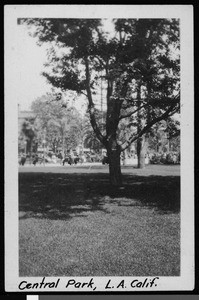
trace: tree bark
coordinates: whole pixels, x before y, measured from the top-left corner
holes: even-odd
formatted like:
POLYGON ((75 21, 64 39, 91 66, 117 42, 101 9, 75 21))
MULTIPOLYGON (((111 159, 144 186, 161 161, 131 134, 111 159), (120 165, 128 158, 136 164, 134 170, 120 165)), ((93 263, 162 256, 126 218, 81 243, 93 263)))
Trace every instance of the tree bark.
MULTIPOLYGON (((137 139, 137 148, 138 168, 144 168, 145 166, 145 146, 144 148, 145 141, 144 136, 142 136, 137 139)), ((138 135, 141 131, 142 129, 142 115, 140 110, 141 104, 141 85, 140 83, 137 89, 138 107, 138 112, 137 116, 138 118, 137 131, 138 135)))
POLYGON ((138 168, 143 169, 141 168, 145 168, 145 164, 146 148, 146 144, 147 144, 144 136, 143 136, 137 140, 137 152, 138 164, 138 168))
POLYGON ((122 177, 121 170, 120 159, 120 155, 121 151, 117 148, 117 149, 110 148, 110 145, 109 148, 107 152, 108 156, 109 164, 109 169, 110 181, 111 185, 116 186, 121 186, 122 184, 122 177))
MULTIPOLYGON (((122 184, 122 180, 120 160, 121 147, 117 144, 117 140, 116 138, 119 119, 122 102, 119 98, 115 99, 116 98, 111 97, 113 89, 113 85, 111 80, 108 80, 107 97, 107 106, 106 129, 106 136, 103 136, 97 123, 95 116, 95 112, 90 85, 90 77, 89 64, 88 57, 85 57, 86 77, 86 86, 88 101, 89 102, 88 109, 90 116, 90 121, 94 131, 97 137, 106 148, 107 150, 109 165, 110 183, 114 186, 119 186, 122 184)), ((108 75, 108 71, 106 71, 106 75, 108 75)))
POLYGON ((65 148, 64 150, 65 146, 64 135, 62 135, 62 155, 64 159, 65 155, 65 148))
POLYGON ((122 181, 121 166, 120 162, 121 146, 118 145, 117 140, 117 134, 116 134, 118 126, 121 106, 121 101, 120 103, 119 99, 109 98, 107 102, 108 102, 107 115, 106 129, 107 135, 107 147, 106 145, 109 162, 109 167, 110 181, 111 185, 115 186, 119 186, 122 185, 122 181))

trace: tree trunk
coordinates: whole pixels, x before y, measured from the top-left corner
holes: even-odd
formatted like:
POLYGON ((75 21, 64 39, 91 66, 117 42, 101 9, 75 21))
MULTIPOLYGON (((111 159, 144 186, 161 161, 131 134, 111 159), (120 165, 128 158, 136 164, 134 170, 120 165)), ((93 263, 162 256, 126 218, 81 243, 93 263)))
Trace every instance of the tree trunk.
POLYGON ((65 156, 65 152, 64 145, 65 147, 64 136, 62 139, 62 155, 63 159, 65 156))
POLYGON ((146 150, 147 146, 146 148, 147 143, 144 136, 143 136, 137 140, 137 150, 138 164, 138 168, 143 169, 141 168, 145 168, 145 162, 146 150))
POLYGON ((30 141, 30 165, 32 162, 32 145, 33 147, 32 143, 33 145, 33 140, 31 138, 30 141))
POLYGON ((111 185, 116 186, 121 186, 122 184, 122 176, 121 172, 120 157, 120 153, 121 153, 119 149, 116 150, 110 149, 108 151, 109 166, 109 170, 110 180, 111 185))
POLYGON ((121 102, 119 99, 111 98, 108 97, 107 113, 106 126, 107 138, 108 136, 107 141, 105 145, 107 149, 107 151, 109 162, 109 167, 110 181, 111 185, 116 186, 121 186, 122 184, 122 178, 120 161, 121 147, 118 145, 117 140, 117 131, 121 106, 121 102))
POLYGON ((126 165, 127 150, 125 149, 122 153, 122 162, 123 166, 126 165))
MULTIPOLYGON (((138 138, 137 143, 137 151, 138 165, 137 165, 139 169, 145 168, 145 140, 144 136, 142 136, 138 138)), ((137 93, 138 103, 137 101, 138 107, 138 112, 137 116, 138 118, 137 131, 138 135, 142 129, 142 116, 140 108, 141 104, 141 85, 140 83, 137 89, 137 93)))

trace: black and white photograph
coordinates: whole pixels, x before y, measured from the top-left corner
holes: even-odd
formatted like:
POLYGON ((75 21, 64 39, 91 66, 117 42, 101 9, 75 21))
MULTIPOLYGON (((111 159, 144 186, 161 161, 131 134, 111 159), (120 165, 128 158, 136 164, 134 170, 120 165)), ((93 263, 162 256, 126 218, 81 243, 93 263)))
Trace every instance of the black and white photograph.
POLYGON ((195 285, 194 280, 194 209, 193 176, 194 146, 193 36, 193 7, 189 5, 7 5, 4 10, 5 26, 5 203, 5 286, 6 292, 21 292, 38 294, 42 292, 137 292, 193 290, 195 285))

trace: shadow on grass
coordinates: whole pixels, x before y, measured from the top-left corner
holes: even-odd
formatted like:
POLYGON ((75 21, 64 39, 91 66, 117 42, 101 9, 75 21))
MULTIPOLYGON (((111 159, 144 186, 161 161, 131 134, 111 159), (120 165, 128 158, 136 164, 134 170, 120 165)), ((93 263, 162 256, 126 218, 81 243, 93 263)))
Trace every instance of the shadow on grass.
POLYGON ((36 218, 59 219, 69 219, 76 216, 86 217, 87 213, 91 211, 101 211, 108 213, 104 208, 104 204, 108 201, 121 206, 143 206, 152 207, 156 209, 158 213, 177 213, 180 209, 180 178, 177 176, 149 176, 123 175, 124 182, 123 187, 119 188, 112 187, 109 183, 109 175, 102 173, 93 174, 83 173, 79 174, 75 173, 66 174, 60 173, 46 173, 38 172, 30 173, 19 173, 19 214, 20 218, 28 218, 32 217, 36 218), (129 201, 122 201, 127 198, 129 201))

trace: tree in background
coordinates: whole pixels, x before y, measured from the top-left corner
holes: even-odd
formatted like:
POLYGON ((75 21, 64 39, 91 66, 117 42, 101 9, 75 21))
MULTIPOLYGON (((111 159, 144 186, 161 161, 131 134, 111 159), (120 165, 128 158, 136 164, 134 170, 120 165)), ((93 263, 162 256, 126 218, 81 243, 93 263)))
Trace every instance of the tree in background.
POLYGON ((163 151, 164 152, 168 151, 168 143, 167 134, 165 131, 166 128, 165 127, 166 125, 164 121, 162 121, 160 122, 155 124, 149 133, 148 143, 149 145, 149 149, 153 151, 151 152, 155 152, 158 153, 163 151))
POLYGON ((64 155, 65 150, 70 150, 71 148, 75 149, 80 142, 81 144, 81 131, 82 117, 74 107, 68 107, 66 101, 60 98, 59 101, 56 101, 56 96, 47 94, 35 100, 32 104, 31 109, 36 113, 37 117, 38 139, 41 145, 44 138, 51 148, 56 152, 56 148, 57 149, 61 147, 64 155))
POLYGON ((166 122, 166 126, 165 132, 166 132, 169 143, 168 147, 168 151, 175 151, 180 152, 180 121, 173 118, 168 118, 166 122))
POLYGON ((113 19, 114 37, 109 36, 105 31, 102 25, 104 21, 99 19, 36 19, 21 19, 19 23, 25 23, 31 31, 32 36, 37 38, 37 44, 46 43, 48 46, 48 61, 45 66, 46 70, 43 74, 52 85, 62 91, 71 90, 86 96, 88 103, 88 110, 92 127, 97 137, 107 150, 109 161, 110 182, 114 185, 122 185, 120 158, 121 152, 128 148, 132 142, 137 141, 138 167, 144 167, 145 146, 150 128, 158 122, 169 117, 178 111, 180 102, 179 85, 179 21, 175 19, 113 19), (95 100, 99 90, 101 83, 106 91, 103 95, 106 102, 107 113, 106 114, 105 133, 101 131, 95 115, 95 100), (129 125, 124 135, 119 135, 119 129, 122 123, 129 125))
POLYGON ((32 156, 32 152, 34 152, 36 150, 37 146, 37 138, 36 140, 37 134, 37 128, 35 126, 35 118, 28 118, 27 121, 26 119, 22 125, 22 129, 21 131, 24 136, 25 136, 26 144, 27 142, 26 148, 26 152, 30 153, 30 156, 32 156))
POLYGON ((166 121, 162 120, 162 121, 155 124, 151 129, 149 133, 149 149, 155 152, 164 152, 175 151, 179 152, 180 150, 180 122, 177 120, 173 118, 168 118, 166 121))

